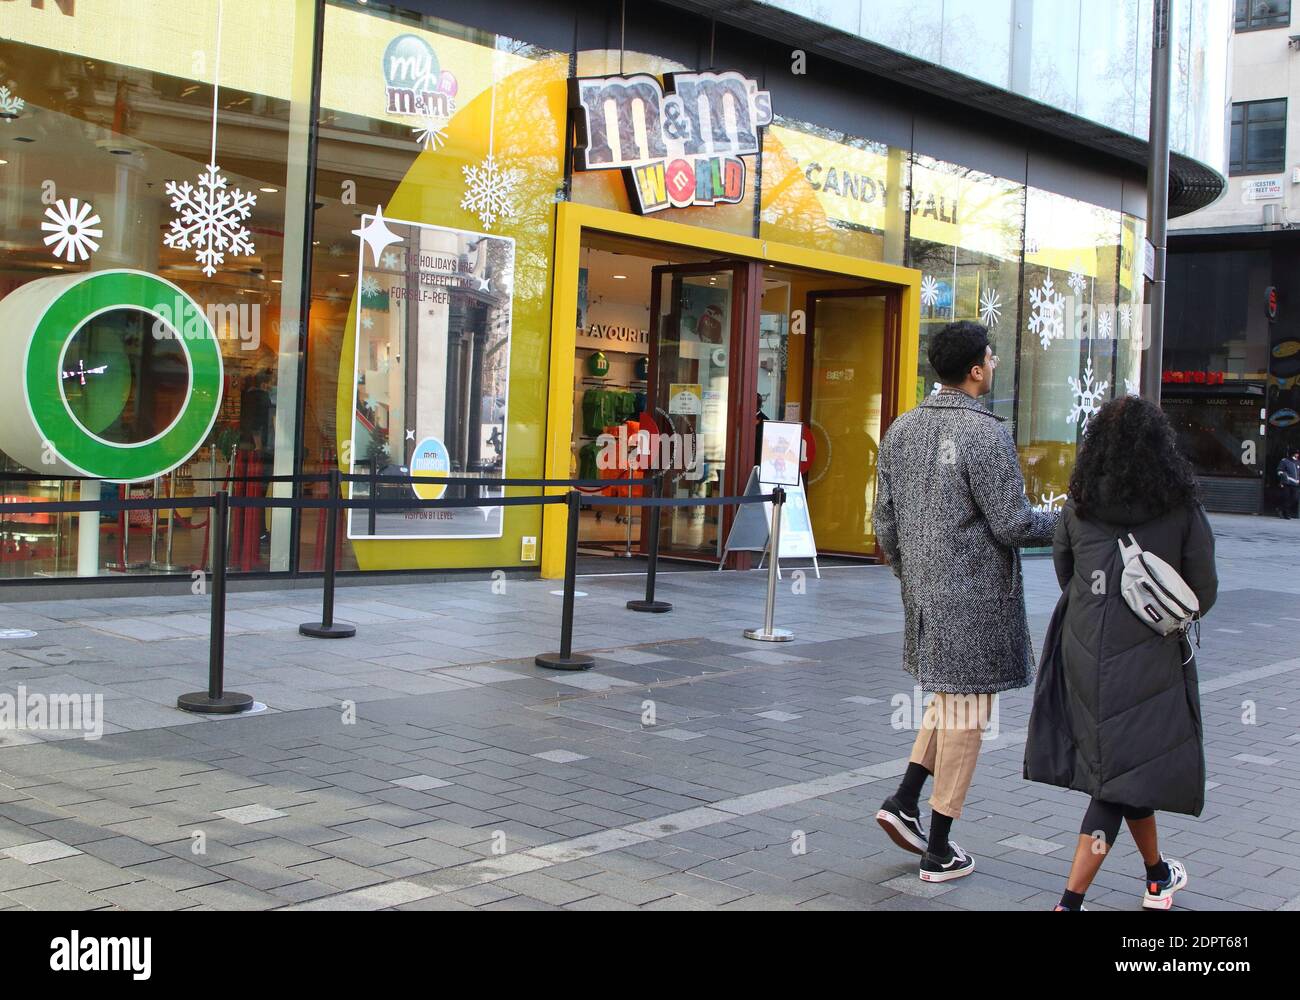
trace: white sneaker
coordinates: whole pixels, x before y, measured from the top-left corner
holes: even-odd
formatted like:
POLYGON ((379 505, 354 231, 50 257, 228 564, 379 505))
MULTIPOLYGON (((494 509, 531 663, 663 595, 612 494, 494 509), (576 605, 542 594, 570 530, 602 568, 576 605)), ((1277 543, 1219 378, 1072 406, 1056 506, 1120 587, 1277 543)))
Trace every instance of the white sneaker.
POLYGON ((1167 910, 1172 909, 1174 893, 1187 886, 1189 879, 1183 862, 1161 856, 1169 868, 1169 877, 1162 882, 1148 881, 1142 904, 1144 908, 1167 910))

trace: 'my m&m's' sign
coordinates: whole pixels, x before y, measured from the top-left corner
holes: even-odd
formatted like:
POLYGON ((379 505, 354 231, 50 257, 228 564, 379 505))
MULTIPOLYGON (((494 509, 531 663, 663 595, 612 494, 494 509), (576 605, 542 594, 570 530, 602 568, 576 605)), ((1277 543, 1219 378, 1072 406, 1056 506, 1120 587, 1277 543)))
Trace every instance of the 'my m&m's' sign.
POLYGON ((669 208, 740 202, 746 190, 746 167, 741 157, 759 152, 759 129, 772 123, 771 94, 737 71, 665 74, 662 81, 650 74, 571 79, 570 102, 576 124, 575 168, 583 170, 623 170, 633 208, 643 215, 669 208))

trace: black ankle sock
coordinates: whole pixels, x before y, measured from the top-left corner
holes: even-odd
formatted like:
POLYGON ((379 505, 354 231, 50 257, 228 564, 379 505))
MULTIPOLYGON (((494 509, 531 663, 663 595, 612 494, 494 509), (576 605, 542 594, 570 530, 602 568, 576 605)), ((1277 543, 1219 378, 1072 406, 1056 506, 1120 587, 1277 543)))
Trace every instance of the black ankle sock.
POLYGON ((1163 858, 1154 865, 1146 865, 1146 876, 1148 881, 1162 882, 1169 878, 1170 873, 1168 865, 1163 858))
POLYGON ((1060 901, 1060 905, 1068 910, 1076 911, 1081 909, 1084 899, 1084 894, 1073 892, 1067 889, 1063 894, 1060 901))
POLYGON ((937 857, 947 857, 950 852, 948 836, 954 819, 935 811, 931 812, 931 821, 927 851, 937 857))
POLYGON ((919 797, 926 779, 931 773, 921 764, 910 761, 895 796, 900 805, 906 807, 913 813, 917 812, 919 807, 919 797))

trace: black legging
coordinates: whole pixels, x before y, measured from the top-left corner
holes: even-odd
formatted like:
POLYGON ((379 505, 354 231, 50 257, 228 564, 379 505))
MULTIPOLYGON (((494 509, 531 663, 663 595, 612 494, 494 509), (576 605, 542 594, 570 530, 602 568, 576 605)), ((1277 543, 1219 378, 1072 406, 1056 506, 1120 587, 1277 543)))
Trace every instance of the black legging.
POLYGON ((1141 820, 1153 816, 1155 811, 1145 808, 1136 808, 1100 800, 1094 797, 1085 813, 1080 831, 1082 835, 1095 836, 1099 833, 1104 837, 1108 848, 1113 845, 1118 834, 1122 820, 1141 820))

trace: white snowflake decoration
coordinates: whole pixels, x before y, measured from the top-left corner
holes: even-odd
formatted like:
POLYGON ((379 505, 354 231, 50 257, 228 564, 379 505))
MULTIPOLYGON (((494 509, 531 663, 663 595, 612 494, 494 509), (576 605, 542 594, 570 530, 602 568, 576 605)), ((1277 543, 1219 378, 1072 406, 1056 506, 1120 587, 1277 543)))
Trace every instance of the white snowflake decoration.
POLYGON ((0 84, 0 117, 11 118, 17 118, 26 104, 24 100, 18 97, 5 86, 0 84))
POLYGON ((441 148, 446 142, 446 129, 447 119, 435 116, 427 116, 422 119, 422 124, 412 130, 416 142, 423 146, 424 150, 435 150, 441 148))
POLYGON ((490 152, 479 165, 466 165, 462 167, 467 188, 459 207, 477 214, 484 227, 489 230, 500 217, 515 217, 513 199, 517 178, 515 172, 501 167, 490 152))
POLYGON ((1083 295, 1086 287, 1086 279, 1082 273, 1077 270, 1072 270, 1067 280, 1068 286, 1073 290, 1076 295, 1083 295))
POLYGON ((989 328, 995 327, 999 323, 1001 312, 1001 300, 998 291, 991 287, 987 287, 982 291, 979 305, 979 309, 982 323, 989 328))
POLYGON ((1140 391, 1138 383, 1124 377, 1125 390, 1127 395, 1137 396, 1140 395, 1140 391))
POLYGON ((937 381, 933 383, 933 387, 930 393, 931 396, 935 396, 939 394, 942 388, 941 383, 937 381))
POLYGON ((80 202, 75 196, 66 202, 62 199, 57 200, 54 205, 47 208, 44 214, 50 221, 41 223, 41 229, 51 235, 44 237, 45 246, 51 246, 53 255, 65 259, 70 263, 87 260, 99 247, 98 239, 103 237, 103 230, 98 228, 101 219, 89 202, 80 202))
POLYGON ((362 328, 369 330, 373 328, 374 324, 373 318, 367 313, 362 315, 360 322, 362 328))
POLYGON ((1073 398, 1073 405, 1066 419, 1072 423, 1078 423, 1081 432, 1086 430, 1089 419, 1099 411, 1100 407, 1099 401, 1108 388, 1108 381, 1094 383, 1091 358, 1086 365, 1082 380, 1070 375, 1067 379, 1073 398))
POLYGON ((362 278, 360 284, 360 292, 363 297, 373 297, 379 295, 381 290, 379 283, 374 277, 367 275, 362 278))
POLYGON ((1055 291, 1051 275, 1046 275, 1040 287, 1031 289, 1029 295, 1031 310, 1028 326, 1030 332, 1037 335, 1044 350, 1048 348, 1052 340, 1064 338, 1065 332, 1064 314, 1065 298, 1062 293, 1055 291))
POLYGON ((1126 335, 1129 333, 1132 322, 1132 309, 1130 305, 1126 303, 1119 306, 1118 315, 1119 327, 1121 334, 1126 335))
POLYGON ((1109 339, 1112 333, 1113 323, 1109 309, 1098 313, 1096 319, 1096 337, 1103 339, 1109 339))
POLYGON ((930 275, 926 275, 922 278, 920 293, 921 301, 924 306, 932 308, 937 305, 939 298, 939 285, 937 279, 930 275))
POLYGON ((238 189, 226 190, 228 182, 216 164, 208 164, 198 178, 197 188, 188 181, 180 183, 168 181, 164 189, 171 198, 171 207, 180 214, 170 222, 170 230, 164 237, 165 244, 175 249, 187 250, 194 249, 196 262, 200 264, 205 275, 212 277, 225 259, 226 253, 236 256, 250 256, 256 253, 250 231, 241 223, 251 215, 257 196, 238 189))
POLYGON ((387 270, 396 270, 399 266, 399 262, 398 255, 392 251, 387 251, 382 256, 382 267, 387 270))

